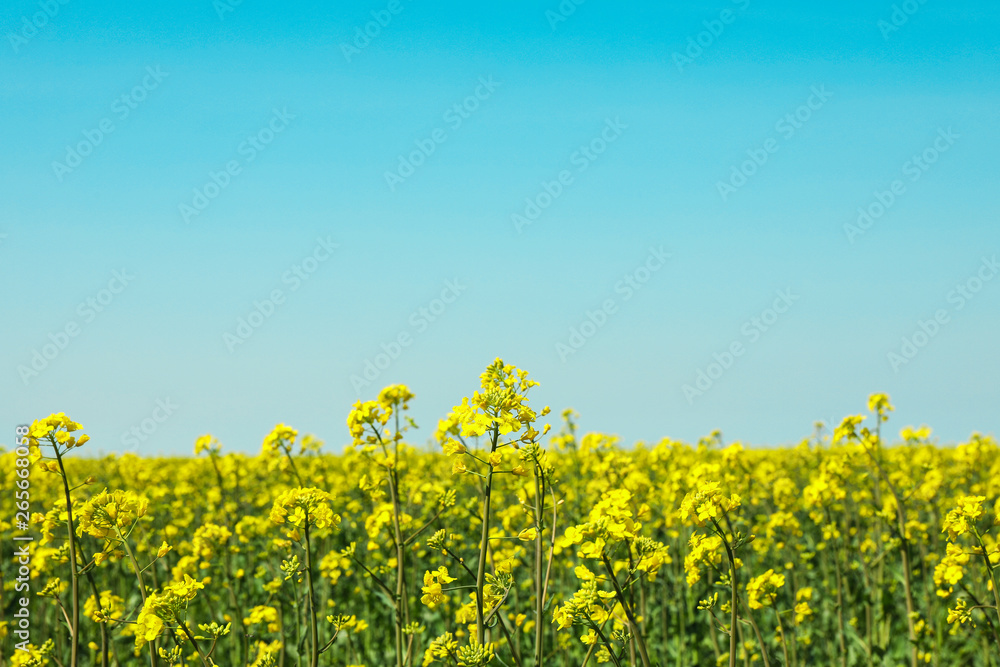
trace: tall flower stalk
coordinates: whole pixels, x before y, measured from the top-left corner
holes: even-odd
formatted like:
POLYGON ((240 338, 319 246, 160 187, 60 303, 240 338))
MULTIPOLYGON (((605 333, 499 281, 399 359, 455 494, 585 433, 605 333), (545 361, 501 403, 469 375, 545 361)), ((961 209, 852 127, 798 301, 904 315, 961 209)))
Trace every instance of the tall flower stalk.
POLYGON ((78 563, 75 519, 70 485, 63 458, 68 451, 89 441, 89 436, 83 433, 78 437, 71 434, 82 429, 81 425, 60 412, 52 414, 42 420, 37 420, 31 425, 27 438, 31 452, 31 461, 38 461, 43 458, 39 446, 41 440, 52 447, 55 464, 46 464, 43 460, 39 467, 59 475, 61 479, 64 498, 67 514, 67 537, 69 552, 69 560, 71 597, 70 620, 70 667, 77 667, 79 659, 80 627, 80 604, 78 563))
POLYGON ((877 482, 883 483, 890 491, 893 508, 884 508, 876 486, 875 502, 879 505, 876 509, 880 516, 887 514, 892 515, 896 523, 894 527, 900 545, 909 642, 909 655, 911 667, 917 667, 918 661, 917 637, 915 627, 915 608, 912 590, 913 570, 911 562, 911 551, 908 534, 905 500, 896 485, 887 473, 882 461, 881 424, 888 420, 888 413, 894 409, 886 394, 874 394, 869 397, 868 408, 875 413, 876 425, 874 433, 867 428, 855 429, 863 418, 859 416, 847 417, 836 431, 835 439, 845 439, 858 441, 873 464, 877 477, 877 482))
MULTIPOLYGON (((454 408, 451 414, 439 424, 437 435, 445 453, 452 457, 454 474, 476 476, 480 482, 480 542, 475 577, 476 647, 487 647, 487 623, 497 614, 506 597, 506 592, 488 611, 486 606, 487 588, 495 589, 496 585, 489 582, 491 576, 487 571, 490 548, 494 487, 498 475, 529 476, 525 463, 531 459, 522 457, 513 467, 504 463, 508 449, 535 448, 542 433, 532 427, 538 417, 548 414, 548 408, 543 409, 539 415, 527 405, 527 394, 538 382, 527 378, 529 373, 497 359, 480 375, 480 388, 454 408), (467 439, 487 437, 488 448, 480 449, 469 446, 467 439)), ((544 502, 539 492, 536 496, 535 519, 536 573, 541 571, 540 513, 544 502)), ((545 583, 539 580, 536 585, 536 615, 543 611, 545 583)), ((536 628, 535 649, 536 661, 543 651, 541 632, 536 628)), ((505 635, 507 630, 501 617, 498 622, 505 635)), ((511 646, 511 650, 516 659, 515 647, 511 646)), ((542 624, 539 616, 535 624, 542 624)))
POLYGON ((341 517, 333 512, 329 502, 333 499, 330 494, 320 489, 312 487, 308 488, 298 487, 280 494, 273 504, 270 514, 272 523, 286 527, 286 536, 294 542, 302 543, 306 555, 306 572, 308 595, 308 613, 310 640, 310 667, 317 667, 319 663, 319 644, 314 576, 313 552, 311 538, 313 530, 337 529, 341 521, 341 517))
MULTIPOLYGON (((703 539, 697 532, 691 537, 692 550, 685 559, 685 568, 688 572, 688 585, 698 581, 699 566, 704 562, 713 563, 716 546, 723 546, 729 567, 727 576, 730 589, 729 666, 735 667, 739 617, 738 608, 740 602, 737 571, 741 564, 736 554, 739 548, 753 540, 754 536, 733 529, 730 513, 741 506, 741 498, 736 493, 725 497, 717 482, 708 482, 687 494, 681 503, 680 518, 687 523, 700 527, 707 527, 713 536, 703 539)), ((761 651, 766 654, 766 647, 761 646, 761 651)))
MULTIPOLYGON (((393 385, 383 388, 376 401, 356 402, 348 416, 347 424, 352 437, 352 445, 384 471, 384 484, 388 487, 392 511, 392 523, 396 568, 395 584, 391 589, 383 583, 393 602, 394 619, 395 667, 402 667, 410 653, 409 647, 404 648, 404 631, 409 624, 409 607, 406 595, 406 548, 414 536, 404 538, 402 529, 403 515, 400 479, 400 447, 404 432, 415 425, 408 416, 404 417, 404 425, 400 425, 400 415, 408 409, 408 403, 415 397, 405 385, 393 385), (390 431, 386 426, 392 418, 395 429, 390 431)), ((376 499, 382 494, 381 483, 370 484, 365 481, 361 485, 376 499)))

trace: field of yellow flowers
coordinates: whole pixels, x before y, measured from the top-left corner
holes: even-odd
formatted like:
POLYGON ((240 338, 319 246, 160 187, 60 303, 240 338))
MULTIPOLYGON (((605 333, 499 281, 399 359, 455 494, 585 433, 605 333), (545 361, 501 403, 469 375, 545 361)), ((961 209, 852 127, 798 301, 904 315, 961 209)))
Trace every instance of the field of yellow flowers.
POLYGON ((907 428, 889 443, 886 423, 893 409, 886 394, 870 396, 867 415, 848 416, 828 438, 817 435, 792 448, 762 450, 724 443, 717 432, 693 446, 667 439, 630 448, 601 433, 578 435, 572 410, 550 431, 547 408, 528 406, 534 379, 498 359, 481 375, 479 386, 436 426, 433 447, 415 447, 409 388, 396 384, 348 410, 347 427, 352 444, 342 455, 323 454, 321 441, 281 424, 265 437, 257 457, 228 452, 209 434, 195 441, 193 458, 151 459, 129 455, 88 458, 83 427, 61 412, 32 423, 21 448, 0 454, 3 493, 0 518, 0 665, 215 665, 234 667, 346 665, 570 666, 827 665, 1000 665, 997 516, 1000 506, 1000 467, 996 440, 977 434, 954 448, 929 445, 929 430, 907 428))

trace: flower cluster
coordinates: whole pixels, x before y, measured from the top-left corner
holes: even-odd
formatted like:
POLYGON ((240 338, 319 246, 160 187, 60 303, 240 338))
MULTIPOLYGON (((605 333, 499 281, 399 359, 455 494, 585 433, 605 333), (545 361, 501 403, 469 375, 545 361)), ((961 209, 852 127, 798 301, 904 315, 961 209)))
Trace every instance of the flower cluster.
POLYGON ((722 493, 718 482, 707 482, 686 495, 680 506, 679 515, 681 519, 699 527, 703 527, 709 522, 716 523, 727 513, 741 505, 741 497, 737 494, 732 494, 727 497, 722 493))
POLYGON ((785 575, 775 573, 772 568, 762 574, 751 579, 746 587, 748 595, 748 604, 751 609, 759 609, 765 606, 771 605, 775 600, 778 590, 784 586, 785 582, 785 575))
POLYGON ((147 499, 132 492, 118 490, 111 492, 107 488, 85 503, 78 512, 77 535, 85 533, 101 539, 109 539, 119 536, 130 528, 137 519, 146 515, 150 503, 147 499))
POLYGON ((330 503, 332 496, 327 492, 314 487, 307 488, 297 487, 283 492, 275 499, 270 512, 270 520, 275 524, 285 524, 290 526, 289 536, 294 540, 299 541, 302 530, 310 526, 320 529, 332 527, 336 528, 341 522, 341 517, 333 511, 330 503))
POLYGON ((195 598, 197 591, 204 588, 203 584, 194 580, 189 576, 185 575, 183 580, 166 584, 161 591, 150 593, 146 598, 137 618, 135 634, 136 647, 141 648, 145 643, 154 641, 171 625, 179 622, 189 603, 195 598))
POLYGON ((448 572, 446 567, 443 566, 434 571, 426 571, 424 575, 423 582, 421 602, 430 609, 433 609, 447 600, 447 596, 443 593, 443 585, 455 581, 454 577, 449 576, 448 572))

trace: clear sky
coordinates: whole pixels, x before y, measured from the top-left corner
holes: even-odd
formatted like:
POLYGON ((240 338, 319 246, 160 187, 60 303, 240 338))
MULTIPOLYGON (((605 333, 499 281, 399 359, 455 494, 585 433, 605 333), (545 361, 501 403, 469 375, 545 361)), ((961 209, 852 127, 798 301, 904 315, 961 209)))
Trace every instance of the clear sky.
POLYGON ((0 11, 0 280, 1 442, 10 443, 15 424, 65 410, 93 435, 92 452, 188 453, 198 435, 211 431, 228 449, 255 452, 274 423, 285 422, 341 448, 350 404, 393 382, 411 386, 420 442, 448 410, 478 387, 478 374, 498 355, 541 381, 531 402, 581 412, 581 429, 618 433, 624 440, 695 439, 713 430, 754 445, 791 443, 810 434, 813 423, 863 411, 868 393, 886 391, 898 407, 890 427, 928 423, 944 443, 1000 429, 1000 232, 996 188, 1000 150, 1000 7, 989 1, 798 3, 756 0, 629 4, 548 0, 488 4, 389 0, 354 2, 8 0, 0 11))

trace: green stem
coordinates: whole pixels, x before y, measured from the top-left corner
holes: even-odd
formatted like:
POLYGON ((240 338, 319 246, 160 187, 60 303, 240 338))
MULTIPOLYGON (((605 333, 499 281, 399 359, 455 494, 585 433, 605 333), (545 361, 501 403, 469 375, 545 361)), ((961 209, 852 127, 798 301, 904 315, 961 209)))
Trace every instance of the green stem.
POLYGON ((535 468, 535 526, 536 530, 535 549, 536 604, 536 617, 534 663, 536 667, 541 667, 543 658, 543 622, 545 589, 542 552, 543 528, 542 516, 544 496, 544 478, 540 478, 541 472, 541 466, 536 461, 535 468))
MULTIPOLYGON (((737 630, 738 616, 737 610, 738 600, 737 578, 736 573, 735 558, 732 550, 725 536, 719 529, 719 533, 726 551, 730 567, 731 593, 731 599, 730 603, 731 609, 730 641, 729 662, 729 667, 735 667, 736 663, 737 630)), ((720 528, 716 525, 717 530, 720 528)))
MULTIPOLYGON (((616 667, 621 667, 621 664, 615 652, 614 647, 603 632, 603 622, 601 626, 593 625, 593 628, 606 647, 610 656, 616 667)), ((609 613, 608 618, 612 617, 609 613)))
POLYGON ((502 631, 510 648, 512 656, 517 666, 518 667, 523 667, 520 655, 520 651, 517 648, 512 638, 504 620, 503 615, 498 614, 498 624, 502 631))
POLYGON ((403 626, 404 622, 403 597, 405 582, 404 545, 400 527, 400 507, 398 495, 398 484, 394 471, 389 471, 389 482, 391 499, 393 506, 393 524, 397 566, 395 591, 393 597, 395 609, 394 622, 394 629, 396 652, 395 662, 397 667, 403 667, 404 650, 403 645, 403 626))
POLYGON ((613 567, 606 554, 602 550, 601 559, 612 583, 616 593, 616 597, 624 610, 633 637, 638 645, 641 659, 644 667, 650 667, 650 662, 645 644, 639 625, 636 620, 632 608, 632 606, 626 598, 622 589, 614 573, 613 567))
MULTIPOLYGON (((405 591, 405 549, 406 543, 403 538, 400 525, 401 509, 399 498, 399 484, 398 475, 399 449, 398 445, 399 425, 398 411, 395 411, 395 431, 393 435, 393 461, 387 472, 387 478, 393 510, 393 520, 394 540, 396 555, 396 587, 392 597, 394 605, 394 623, 395 657, 396 667, 403 667, 404 661, 404 642, 403 627, 409 620, 408 608, 404 601, 405 591)), ((388 456, 388 450, 380 432, 377 428, 373 428, 384 453, 388 456)))
MULTIPOLYGON (((911 667, 917 667, 917 641, 914 622, 914 606, 912 592, 912 568, 910 563, 909 542, 906 536, 906 528, 905 509, 898 491, 878 459, 866 445, 861 444, 875 465, 880 477, 884 480, 895 502, 902 559, 904 579, 904 590, 907 614, 908 631, 910 643, 910 657, 911 667)), ((877 428, 875 447, 881 446, 880 436, 877 428)))
MULTIPOLYGON (((102 667, 108 667, 108 637, 107 622, 101 622, 101 663, 102 667)), ((87 570, 86 575, 95 599, 95 602, 99 610, 103 611, 103 607, 101 603, 101 596, 91 572, 87 570)))
POLYGON ((308 512, 305 519, 305 526, 304 533, 306 545, 306 562, 308 593, 309 597, 308 602, 308 607, 310 631, 310 667, 318 667, 319 661, 318 633, 317 620, 315 606, 315 595, 313 575, 313 570, 308 512))
POLYGON ((754 632, 758 642, 763 660, 764 667, 770 667, 770 661, 768 655, 767 648, 762 635, 750 609, 748 605, 745 608, 748 620, 754 632))
MULTIPOLYGON (((120 528, 116 524, 115 530, 131 562, 138 581, 141 596, 144 607, 147 597, 145 587, 142 576, 142 571, 129 544, 126 536, 122 535, 120 528)), ((155 640, 149 642, 150 656, 150 664, 154 667, 158 664, 155 640)))
MULTIPOLYGON (((581 666, 582 667, 586 667, 593 654, 597 649, 597 642, 594 642, 590 647, 581 666)), ((599 626, 594 628, 602 639, 604 639, 603 635, 601 631, 608 621, 613 617, 609 613, 599 626)), ((613 657, 613 651, 609 645, 608 648, 613 657)))
POLYGON ((71 588, 71 667, 78 667, 79 622, 80 611, 79 596, 79 582, 76 568, 77 566, 75 530, 71 496, 66 472, 58 444, 50 433, 49 438, 54 450, 62 478, 64 494, 67 511, 67 528, 69 544, 69 552, 71 588))
POLYGON ((787 667, 792 664, 789 660, 788 647, 787 649, 788 638, 785 633, 783 625, 781 621, 780 614, 777 608, 776 596, 772 596, 772 607, 774 608, 781 640, 785 666, 787 667))
MULTIPOLYGON (((483 602, 484 594, 485 571, 489 544, 490 506, 493 472, 493 466, 488 464, 489 468, 485 483, 483 503, 482 529, 479 559, 477 569, 476 585, 477 623, 477 638, 480 645, 486 644, 483 602)), ((499 437, 499 427, 494 425, 492 431, 490 455, 495 452, 499 437)))
POLYGON ((839 553, 834 555, 834 562, 837 585, 837 609, 838 631, 838 639, 841 656, 841 663, 842 667, 847 667, 847 654, 845 638, 845 624, 843 612, 844 607, 843 592, 844 588, 842 571, 839 557, 839 553))
MULTIPOLYGON (((974 526, 973 531, 979 543, 984 561, 986 566, 988 575, 990 578, 991 587, 995 603, 994 609, 997 614, 998 620, 1000 622, 1000 593, 998 593, 997 581, 994 576, 994 569, 990 562, 987 548, 980 534, 974 526)), ((1000 648, 1000 633, 995 632, 994 636, 998 644, 998 648, 1000 648)))
POLYGON ((282 448, 286 455, 290 463, 290 468, 292 472, 300 487, 304 487, 305 486, 302 479, 299 474, 292 455, 290 447, 282 445, 282 448))
POLYGON ((177 621, 184 633, 192 643, 202 662, 205 667, 211 667, 207 657, 205 655, 187 626, 183 621, 178 618, 177 621))

